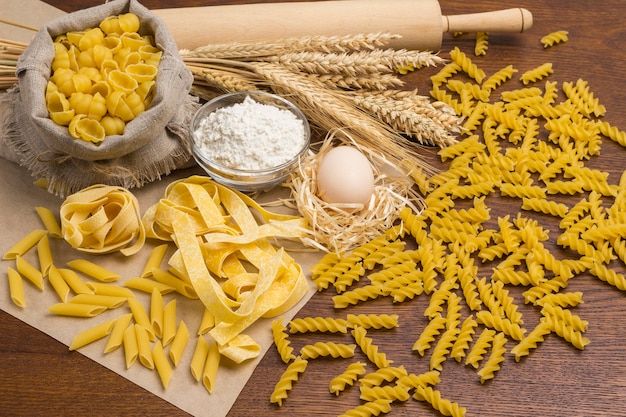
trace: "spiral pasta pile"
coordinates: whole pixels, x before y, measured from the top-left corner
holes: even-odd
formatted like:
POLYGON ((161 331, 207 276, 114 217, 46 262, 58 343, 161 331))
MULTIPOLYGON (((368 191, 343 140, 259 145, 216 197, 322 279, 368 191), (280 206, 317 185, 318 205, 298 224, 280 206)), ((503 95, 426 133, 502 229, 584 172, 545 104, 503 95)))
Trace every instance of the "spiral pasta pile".
POLYGON ((46 103, 50 118, 56 123, 67 128, 72 137, 94 143, 100 143, 106 136, 123 134, 126 124, 148 108, 151 102, 162 51, 155 46, 152 36, 139 34, 140 26, 140 19, 133 12, 116 16, 111 16, 103 20, 98 27, 77 31, 72 31, 56 37, 53 44, 55 54, 51 65, 52 73, 45 93, 46 103))
POLYGON ((407 350, 425 359, 428 372, 417 374, 390 360, 374 341, 384 338, 384 331, 393 327, 379 326, 367 332, 348 314, 346 318, 350 336, 377 377, 347 375, 352 384, 359 387, 362 404, 344 415, 370 415, 383 412, 372 404, 392 404, 413 399, 427 402, 444 416, 464 416, 467 410, 436 389, 449 357, 475 372, 479 385, 496 378, 508 357, 519 363, 550 336, 560 338, 582 352, 592 341, 585 335, 590 324, 577 313, 576 307, 583 302, 583 293, 568 288, 570 282, 583 273, 626 292, 626 171, 616 180, 587 163, 599 154, 602 142, 609 140, 626 147, 626 133, 602 119, 606 111, 584 80, 559 84, 548 78, 554 72, 551 63, 544 63, 513 78, 519 69, 509 65, 489 75, 471 58, 456 47, 451 54, 452 61, 433 75, 431 96, 452 106, 465 120, 462 140, 438 151, 447 169, 430 178, 420 171, 413 172, 415 182, 425 197, 426 208, 418 213, 407 207, 400 212, 401 222, 346 255, 328 254, 311 270, 319 291, 331 291, 335 315, 326 320, 341 320, 343 310, 370 303, 379 306, 385 297, 395 304, 418 297, 427 297, 427 305, 419 312, 428 320, 407 350), (519 204, 513 214, 493 216, 488 201, 493 194, 519 204), (530 321, 518 308, 524 302, 537 313, 530 321), (558 227, 550 232, 543 221, 556 221, 558 227), (497 100, 493 99, 495 89, 502 89, 497 100))

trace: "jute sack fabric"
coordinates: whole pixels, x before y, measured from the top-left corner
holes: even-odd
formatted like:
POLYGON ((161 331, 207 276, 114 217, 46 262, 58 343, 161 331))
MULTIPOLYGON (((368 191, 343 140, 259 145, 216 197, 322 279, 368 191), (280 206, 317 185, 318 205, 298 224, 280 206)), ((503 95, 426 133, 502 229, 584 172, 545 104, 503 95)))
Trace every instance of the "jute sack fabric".
POLYGON ((2 156, 27 168, 35 178, 46 178, 50 192, 60 196, 65 196, 93 184, 106 184, 133 188, 158 179, 176 169, 188 166, 192 163, 188 124, 199 104, 197 99, 189 94, 194 77, 180 58, 176 44, 164 23, 136 0, 115 0, 105 4, 75 12, 49 22, 39 30, 19 60, 17 66, 18 84, 3 95, 0 105, 4 107, 0 124, 4 133, 2 156), (149 108, 127 124, 123 135, 108 136, 100 143, 96 144, 71 137, 66 127, 57 125, 49 118, 45 98, 46 86, 51 74, 51 64, 54 57, 53 39, 59 34, 96 27, 104 18, 129 12, 136 14, 141 21, 140 34, 153 35, 156 44, 163 52, 156 79, 153 101, 149 108))

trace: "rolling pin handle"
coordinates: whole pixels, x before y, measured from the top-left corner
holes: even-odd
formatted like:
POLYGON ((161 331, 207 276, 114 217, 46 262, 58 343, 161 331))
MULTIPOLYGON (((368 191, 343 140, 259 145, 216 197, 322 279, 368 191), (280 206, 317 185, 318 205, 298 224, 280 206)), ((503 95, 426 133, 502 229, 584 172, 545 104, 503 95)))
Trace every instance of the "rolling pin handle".
POLYGON ((531 12, 523 8, 513 8, 503 10, 479 13, 467 14, 448 16, 442 16, 442 28, 444 33, 449 32, 491 32, 510 33, 523 32, 531 28, 533 23, 533 18, 531 12))

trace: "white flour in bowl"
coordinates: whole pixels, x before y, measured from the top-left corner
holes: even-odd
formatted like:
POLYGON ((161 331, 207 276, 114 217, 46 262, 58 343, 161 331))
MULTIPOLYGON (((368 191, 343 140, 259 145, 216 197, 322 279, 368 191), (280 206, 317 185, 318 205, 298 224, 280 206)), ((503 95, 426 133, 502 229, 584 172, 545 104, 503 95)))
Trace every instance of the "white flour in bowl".
POLYGON ((287 110, 260 103, 247 96, 243 102, 216 110, 200 121, 197 128, 193 133, 194 140, 204 155, 222 166, 234 169, 251 170, 261 170, 275 167, 287 162, 300 152, 305 143, 305 128, 303 122, 297 118, 295 114, 287 110))

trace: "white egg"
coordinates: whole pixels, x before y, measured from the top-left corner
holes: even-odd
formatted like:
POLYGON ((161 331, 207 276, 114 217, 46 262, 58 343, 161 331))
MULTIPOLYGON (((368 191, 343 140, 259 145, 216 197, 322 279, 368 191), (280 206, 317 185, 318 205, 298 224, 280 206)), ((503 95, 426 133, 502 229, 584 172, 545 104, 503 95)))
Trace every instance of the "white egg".
POLYGON ((317 195, 323 200, 329 203, 360 204, 367 204, 372 196, 374 187, 374 175, 372 167, 368 159, 358 150, 354 147, 348 146, 339 146, 330 150, 320 161, 317 173, 317 195))

